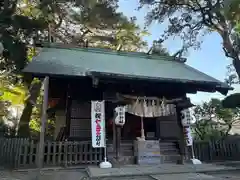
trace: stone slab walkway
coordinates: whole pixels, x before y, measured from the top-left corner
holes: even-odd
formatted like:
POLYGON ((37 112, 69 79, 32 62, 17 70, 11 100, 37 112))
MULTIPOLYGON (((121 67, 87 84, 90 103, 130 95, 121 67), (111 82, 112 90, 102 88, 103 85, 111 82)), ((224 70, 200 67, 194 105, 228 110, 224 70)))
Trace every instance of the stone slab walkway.
POLYGON ((38 171, 35 169, 23 171, 14 171, 0 170, 0 180, 95 180, 93 179, 104 180, 220 180, 224 179, 233 180, 240 180, 240 171, 236 171, 236 168, 232 168, 223 166, 206 164, 202 165, 195 166, 191 165, 185 165, 165 164, 161 166, 126 166, 119 168, 105 169, 101 169, 97 167, 89 167, 87 173, 86 169, 77 169, 79 168, 71 169, 62 169, 42 170, 39 179, 37 179, 38 171), (230 175, 235 172, 234 176, 230 175))
POLYGON ((152 177, 156 180, 223 180, 222 178, 216 177, 209 175, 193 173, 186 173, 182 174, 173 174, 169 175, 171 174, 159 175, 153 175, 150 177, 152 177))
POLYGON ((224 171, 228 171, 235 170, 238 168, 232 167, 228 167, 219 165, 209 164, 195 165, 189 164, 183 165, 167 164, 163 164, 165 165, 153 166, 126 166, 118 168, 102 169, 98 167, 88 167, 87 170, 88 174, 90 178, 111 177, 117 177, 132 176, 151 175, 172 174, 193 173, 204 173, 209 172, 224 171))
POLYGON ((39 179, 37 179, 37 175, 40 173, 36 170, 22 171, 21 172, 17 171, 6 171, 1 170, 0 173, 0 180, 88 180, 88 176, 86 172, 86 171, 75 169, 71 169, 73 170, 66 169, 68 170, 60 170, 52 171, 54 170, 46 171, 41 171, 41 173, 39 177, 39 179))

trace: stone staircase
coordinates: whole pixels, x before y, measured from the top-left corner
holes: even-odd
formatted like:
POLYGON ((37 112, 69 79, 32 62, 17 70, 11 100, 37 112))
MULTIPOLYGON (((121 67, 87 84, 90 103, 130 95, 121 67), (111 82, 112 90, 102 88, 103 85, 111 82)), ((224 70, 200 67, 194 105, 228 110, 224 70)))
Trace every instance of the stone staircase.
MULTIPOLYGON (((112 142, 108 142, 107 145, 107 153, 109 161, 110 161, 115 165, 124 165, 135 164, 136 162, 136 157, 134 157, 134 142, 129 140, 121 140, 120 151, 120 158, 118 161, 115 159, 116 153, 115 155, 114 148, 112 142)), ((175 142, 163 141, 161 142, 160 143, 160 157, 156 157, 156 158, 160 158, 159 160, 161 164, 166 163, 172 163, 176 164, 180 159, 181 158, 180 155, 178 147, 177 149, 177 145, 175 142)))
POLYGON ((181 157, 180 156, 179 150, 176 143, 174 142, 163 142, 165 141, 161 142, 160 140, 160 153, 161 163, 177 163, 181 157))

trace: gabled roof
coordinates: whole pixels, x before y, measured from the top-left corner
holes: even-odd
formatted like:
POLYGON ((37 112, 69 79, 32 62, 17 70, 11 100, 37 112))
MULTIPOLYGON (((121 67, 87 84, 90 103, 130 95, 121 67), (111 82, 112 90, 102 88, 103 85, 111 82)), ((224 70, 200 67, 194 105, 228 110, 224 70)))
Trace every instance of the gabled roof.
POLYGON ((124 78, 130 78, 146 80, 150 79, 160 81, 172 81, 182 83, 208 83, 220 89, 228 90, 232 88, 226 84, 191 67, 182 62, 177 60, 173 57, 169 56, 164 56, 148 55, 144 53, 138 53, 120 52, 103 49, 85 48, 73 48, 51 47, 46 48, 42 48, 41 52, 35 57, 33 59, 24 70, 24 72, 31 73, 38 75, 49 75, 86 76, 99 75, 124 78))

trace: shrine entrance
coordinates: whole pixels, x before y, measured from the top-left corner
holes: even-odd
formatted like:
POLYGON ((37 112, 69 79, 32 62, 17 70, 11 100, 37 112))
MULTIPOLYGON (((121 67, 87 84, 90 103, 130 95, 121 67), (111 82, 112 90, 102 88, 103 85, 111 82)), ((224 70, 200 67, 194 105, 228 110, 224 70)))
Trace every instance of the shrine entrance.
MULTIPOLYGON (((125 124, 122 128, 121 133, 121 139, 126 140, 136 140, 137 137, 141 137, 141 117, 128 113, 126 113, 126 120, 125 124)), ((154 140, 158 138, 157 133, 159 130, 158 126, 156 126, 157 124, 157 119, 156 117, 146 118, 147 117, 143 118, 143 121, 145 132, 144 134, 147 140, 154 140)))

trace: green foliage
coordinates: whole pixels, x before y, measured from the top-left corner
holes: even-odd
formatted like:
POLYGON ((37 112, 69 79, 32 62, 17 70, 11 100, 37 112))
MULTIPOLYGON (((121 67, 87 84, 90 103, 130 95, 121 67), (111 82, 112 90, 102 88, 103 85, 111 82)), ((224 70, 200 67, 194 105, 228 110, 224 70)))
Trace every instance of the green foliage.
POLYGON ((223 107, 228 108, 240 108, 240 93, 236 93, 232 94, 226 97, 222 102, 223 107))
POLYGON ((240 37, 240 22, 237 22, 235 29, 235 30, 238 34, 240 37))
POLYGON ((212 99, 212 100, 208 102, 204 102, 203 104, 196 106, 194 110, 194 114, 196 118, 196 122, 194 123, 193 128, 195 136, 196 139, 203 140, 207 140, 217 138, 223 138, 229 135, 229 133, 234 125, 238 123, 240 123, 239 119, 240 115, 240 110, 237 108, 232 109, 224 108, 223 107, 220 100, 218 99, 212 99))
POLYGON ((0 101, 7 101, 11 103, 9 104, 15 105, 19 104, 23 104, 24 103, 26 90, 24 86, 20 85, 16 85, 8 84, 10 82, 0 79, 3 82, 1 83, 0 81, 0 92, 3 94, 0 97, 0 101))
POLYGON ((123 16, 120 17, 123 19, 120 19, 118 24, 116 24, 114 28, 112 30, 108 30, 108 32, 104 35, 95 35, 88 37, 89 41, 91 45, 97 47, 108 48, 116 50, 116 49, 124 51, 140 51, 147 47, 147 42, 146 42, 141 39, 145 36, 148 36, 149 34, 146 30, 141 30, 139 26, 137 26, 135 22, 136 18, 131 18, 130 20, 123 16))
MULTIPOLYGON (((0 76, 0 94, 1 92, 0 99, 0 120, 3 124, 12 119, 11 113, 9 110, 10 107, 18 105, 24 103, 26 90, 21 84, 14 84, 11 82, 11 78, 5 75, 3 76, 4 75, 0 76)), ((16 124, 16 122, 13 123, 16 124)), ((6 128, 6 125, 5 126, 6 128)))
MULTIPOLYGON (((36 102, 36 104, 31 115, 31 119, 29 123, 30 132, 30 136, 33 138, 35 138, 39 137, 40 130, 41 126, 41 112, 43 97, 43 91, 41 90, 36 102)), ((50 116, 52 117, 48 117, 47 124, 46 132, 48 137, 52 137, 54 132, 55 122, 55 116, 50 116)))
POLYGON ((226 17, 230 20, 231 20, 234 25, 235 25, 240 22, 240 2, 237 0, 225 0, 224 5, 223 11, 224 11, 226 17))

